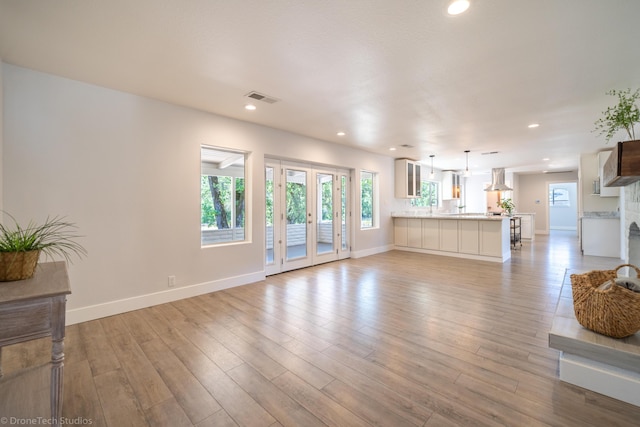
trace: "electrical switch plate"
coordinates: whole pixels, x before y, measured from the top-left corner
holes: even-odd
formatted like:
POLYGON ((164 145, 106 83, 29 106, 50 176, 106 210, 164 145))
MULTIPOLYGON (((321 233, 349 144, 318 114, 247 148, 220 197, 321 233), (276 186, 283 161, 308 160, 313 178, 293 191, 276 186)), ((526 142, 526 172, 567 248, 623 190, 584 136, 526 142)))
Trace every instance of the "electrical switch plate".
POLYGON ((173 275, 169 276, 168 277, 168 287, 174 287, 175 285, 175 281, 176 277, 173 275))

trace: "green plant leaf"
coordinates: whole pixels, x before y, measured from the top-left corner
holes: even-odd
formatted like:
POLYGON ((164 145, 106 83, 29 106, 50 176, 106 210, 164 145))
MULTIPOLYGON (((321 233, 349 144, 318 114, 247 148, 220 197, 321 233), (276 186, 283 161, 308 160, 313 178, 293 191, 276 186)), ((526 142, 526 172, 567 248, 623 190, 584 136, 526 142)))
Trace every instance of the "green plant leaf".
POLYGON ((76 242, 76 239, 81 237, 76 232, 77 227, 72 223, 66 221, 61 217, 48 217, 43 224, 39 225, 30 220, 26 227, 22 227, 13 216, 4 211, 5 216, 11 219, 13 223, 11 227, 5 226, 4 223, 0 223, 0 252, 23 252, 35 250, 39 250, 48 257, 60 256, 70 262, 72 255, 80 257, 85 256, 87 253, 83 246, 76 242))
POLYGON ((620 130, 624 130, 627 134, 630 140, 635 140, 635 125, 640 122, 640 111, 636 104, 637 101, 640 97, 640 89, 636 89, 632 94, 631 89, 621 90, 612 90, 605 93, 608 95, 615 96, 619 99, 617 105, 608 108, 602 113, 603 117, 595 121, 595 131, 599 132, 599 135, 604 135, 608 143, 620 130))

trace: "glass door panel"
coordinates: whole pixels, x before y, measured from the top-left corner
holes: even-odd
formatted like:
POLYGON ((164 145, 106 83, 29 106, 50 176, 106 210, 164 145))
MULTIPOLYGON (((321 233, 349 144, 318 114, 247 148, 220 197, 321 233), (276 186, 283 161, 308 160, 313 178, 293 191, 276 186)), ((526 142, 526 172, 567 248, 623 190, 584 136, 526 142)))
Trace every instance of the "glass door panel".
POLYGON ((286 244, 285 249, 285 261, 308 258, 308 223, 311 223, 311 212, 307 213, 308 197, 307 178, 308 174, 306 170, 292 169, 285 169, 285 219, 286 235, 285 240, 286 244))
POLYGON ((348 177, 344 174, 340 174, 340 200, 341 206, 340 213, 341 221, 340 240, 341 244, 340 248, 341 252, 348 250, 348 238, 347 219, 349 210, 348 207, 348 177))
POLYGON ((270 166, 266 166, 265 171, 265 230, 266 240, 265 255, 266 253, 265 265, 269 266, 274 264, 274 243, 275 239, 274 220, 274 209, 275 205, 274 186, 274 167, 270 166))
POLYGON ((316 192, 317 196, 316 201, 316 255, 325 254, 334 252, 334 199, 333 184, 334 178, 334 174, 320 173, 316 173, 316 192))

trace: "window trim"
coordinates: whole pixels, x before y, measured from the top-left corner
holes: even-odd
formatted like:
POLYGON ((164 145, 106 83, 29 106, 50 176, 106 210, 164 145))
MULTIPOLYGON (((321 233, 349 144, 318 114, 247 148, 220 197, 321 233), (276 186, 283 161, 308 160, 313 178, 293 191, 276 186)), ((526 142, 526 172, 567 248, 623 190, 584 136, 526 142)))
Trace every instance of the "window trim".
POLYGON ((367 169, 361 169, 359 176, 359 215, 360 213, 359 228, 363 231, 377 229, 379 228, 379 197, 378 173, 367 169), (371 174, 372 186, 371 193, 371 225, 368 227, 364 227, 362 219, 363 210, 362 187, 363 173, 367 173, 371 174))
POLYGON ((204 243, 203 239, 202 214, 202 196, 200 199, 199 220, 200 224, 200 245, 201 249, 231 245, 251 243, 251 224, 250 215, 251 211, 250 207, 251 193, 249 183, 250 171, 249 166, 250 156, 250 152, 225 147, 215 146, 207 144, 200 144, 200 157, 199 161, 200 169, 199 180, 202 186, 202 176, 210 176, 217 171, 222 170, 230 166, 226 165, 220 169, 210 166, 216 164, 212 162, 203 161, 203 154, 205 150, 221 152, 228 154, 230 160, 235 155, 243 157, 242 177, 239 173, 224 175, 218 174, 218 176, 227 176, 231 177, 231 192, 235 195, 236 179, 240 178, 244 179, 244 227, 240 227, 236 226, 236 203, 235 196, 231 203, 230 222, 229 230, 234 230, 243 229, 243 238, 240 240, 224 240, 204 243))

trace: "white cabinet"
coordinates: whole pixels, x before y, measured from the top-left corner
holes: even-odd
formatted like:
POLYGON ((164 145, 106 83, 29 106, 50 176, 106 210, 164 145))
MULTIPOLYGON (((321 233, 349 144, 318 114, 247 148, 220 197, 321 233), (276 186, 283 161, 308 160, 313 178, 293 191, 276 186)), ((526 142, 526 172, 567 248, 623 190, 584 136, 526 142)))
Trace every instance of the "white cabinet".
POLYGON ((526 239, 533 240, 535 236, 535 214, 518 213, 517 215, 521 218, 521 238, 526 239))
POLYGON ((491 261, 505 262, 511 257, 510 248, 509 220, 505 217, 501 220, 475 219, 432 218, 394 217, 394 226, 395 248, 400 250, 491 261))
POLYGON ((458 222, 460 221, 454 220, 439 220, 440 242, 440 250, 450 252, 458 252, 458 222))
POLYGON ((598 153, 598 169, 600 184, 600 197, 619 197, 620 193, 620 187, 605 187, 603 180, 603 169, 604 165, 611 154, 611 151, 604 151, 598 153))
POLYGON ((440 250, 440 238, 439 219, 422 219, 422 246, 424 249, 435 250, 440 250))
POLYGON ((422 248, 422 220, 419 218, 394 218, 394 242, 396 246, 415 248, 422 248))
POLYGON ((588 218, 582 218, 582 249, 584 255, 598 256, 620 258, 621 253, 620 242, 620 218, 588 218))
POLYGON ((408 218, 394 218, 394 242, 396 246, 408 247, 408 218))
POLYGON ((407 243, 408 247, 415 248, 422 248, 422 219, 418 218, 407 218, 407 243))
POLYGON ((420 196, 421 184, 421 165, 417 162, 406 159, 397 159, 395 162, 395 198, 414 198, 420 196))
POLYGON ((479 221, 471 220, 462 220, 458 222, 458 236, 459 240, 458 244, 459 252, 469 254, 479 254, 479 221))
POLYGON ((479 246, 479 254, 487 256, 501 256, 505 250, 509 245, 508 237, 504 239, 503 235, 509 233, 503 230, 504 225, 509 221, 504 220, 500 221, 494 220, 496 221, 481 221, 479 225, 480 229, 479 246))
POLYGON ((442 176, 442 199, 445 200, 459 199, 461 192, 461 179, 460 175, 452 171, 443 171, 442 176))

